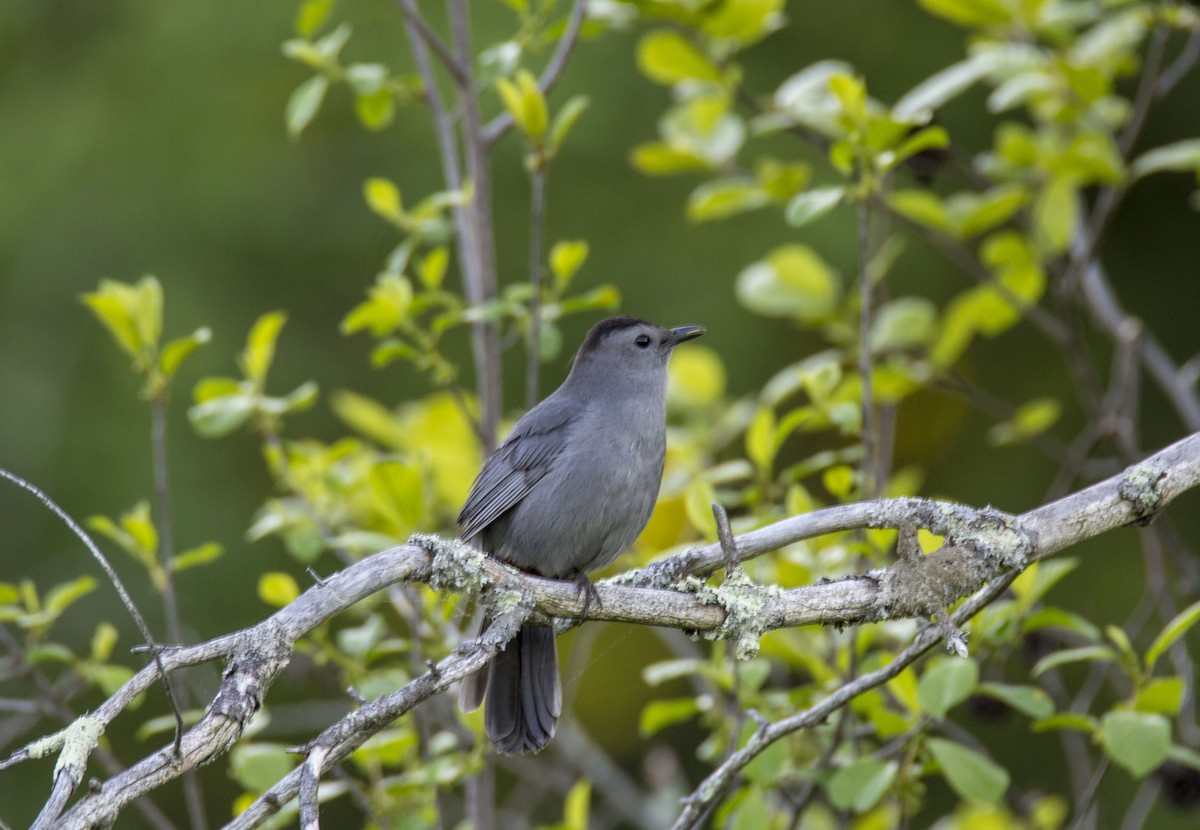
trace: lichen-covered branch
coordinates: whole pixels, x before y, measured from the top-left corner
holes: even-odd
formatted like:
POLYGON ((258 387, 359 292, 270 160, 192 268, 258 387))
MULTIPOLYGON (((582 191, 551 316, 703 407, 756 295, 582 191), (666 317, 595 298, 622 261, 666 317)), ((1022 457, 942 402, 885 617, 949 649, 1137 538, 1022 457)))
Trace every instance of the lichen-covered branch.
MULTIPOLYGON (((943 548, 926 556, 906 555, 895 566, 827 583, 790 589, 748 583, 711 589, 700 578, 725 564, 720 544, 699 548, 622 575, 598 586, 601 604, 592 603, 590 618, 681 628, 738 640, 740 649, 766 630, 810 624, 847 624, 905 617, 930 618, 962 596, 974 595, 951 618, 956 625, 992 600, 1014 575, 1034 561, 1125 524, 1146 522, 1178 495, 1200 483, 1200 433, 1180 441, 1111 478, 1021 516, 918 498, 886 499, 814 511, 744 534, 735 540, 741 561, 807 538, 859 528, 926 528, 945 537, 943 548)), ((460 542, 421 535, 334 574, 258 625, 195 646, 163 648, 158 656, 166 670, 229 657, 221 686, 203 718, 184 734, 178 758, 167 746, 85 794, 54 826, 85 827, 108 825, 130 801, 226 751, 240 736, 300 638, 360 600, 399 581, 421 581, 441 591, 478 594, 491 603, 498 622, 482 637, 392 694, 368 703, 328 728, 305 747, 306 753, 321 748, 320 768, 332 765, 392 720, 483 665, 530 614, 577 620, 584 606, 574 584, 523 574, 460 542)), ((730 757, 689 803, 688 809, 719 796, 724 781, 775 737, 813 723, 902 668, 894 663, 848 684, 813 709, 763 727, 749 745, 730 757)), ((87 718, 91 746, 111 721, 159 678, 154 664, 144 668, 87 718)), ((232 826, 254 827, 298 794, 303 767, 279 783, 232 826)), ((938 628, 927 629, 897 660, 915 660, 944 636, 938 628)), ((35 743, 18 752, 11 761, 58 750, 35 743)))

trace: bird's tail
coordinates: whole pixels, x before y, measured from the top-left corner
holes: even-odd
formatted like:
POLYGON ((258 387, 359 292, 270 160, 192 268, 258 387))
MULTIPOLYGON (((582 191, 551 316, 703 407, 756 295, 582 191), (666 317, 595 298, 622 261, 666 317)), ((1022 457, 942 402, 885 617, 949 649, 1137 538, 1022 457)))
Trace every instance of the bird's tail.
MULTIPOLYGON (((465 679, 460 695, 460 704, 465 711, 477 708, 486 695, 485 712, 485 732, 499 753, 509 755, 540 752, 555 733, 562 702, 555 635, 552 628, 524 623, 515 637, 490 663, 488 667, 465 679)), ((490 622, 485 620, 481 632, 490 622)))

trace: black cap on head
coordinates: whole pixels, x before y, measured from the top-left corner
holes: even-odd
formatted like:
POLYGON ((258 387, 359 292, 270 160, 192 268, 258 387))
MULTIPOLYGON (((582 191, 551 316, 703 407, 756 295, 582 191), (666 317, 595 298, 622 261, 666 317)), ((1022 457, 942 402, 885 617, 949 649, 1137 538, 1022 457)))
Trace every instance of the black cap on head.
POLYGON ((602 320, 593 326, 580 347, 578 354, 584 354, 595 348, 601 340, 613 332, 639 326, 653 325, 646 321, 629 316, 617 316, 602 320))

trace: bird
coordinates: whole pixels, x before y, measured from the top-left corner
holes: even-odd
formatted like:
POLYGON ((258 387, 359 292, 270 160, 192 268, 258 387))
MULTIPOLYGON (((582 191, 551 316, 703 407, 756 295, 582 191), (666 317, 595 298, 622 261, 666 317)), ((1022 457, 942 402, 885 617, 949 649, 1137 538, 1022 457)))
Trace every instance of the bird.
MULTIPOLYGON (((458 517, 459 537, 518 569, 547 578, 575 579, 584 595, 584 618, 595 590, 586 574, 610 564, 633 543, 650 518, 661 484, 666 445, 665 408, 668 360, 675 346, 706 333, 701 325, 666 328, 633 317, 620 315, 597 322, 586 335, 561 386, 526 413, 484 463, 458 517)), ((485 734, 498 752, 509 755, 541 752, 555 733, 562 700, 554 629, 525 622, 514 638, 481 669, 465 680, 460 690, 460 706, 470 712, 484 702, 485 734)), ((491 623, 485 616, 480 633, 491 623)))

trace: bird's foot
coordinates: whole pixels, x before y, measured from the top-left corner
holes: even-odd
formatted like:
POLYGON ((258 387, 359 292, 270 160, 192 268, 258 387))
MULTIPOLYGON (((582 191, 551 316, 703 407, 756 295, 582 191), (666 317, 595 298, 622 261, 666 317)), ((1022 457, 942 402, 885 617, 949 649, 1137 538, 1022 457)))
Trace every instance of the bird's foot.
POLYGON ((584 604, 581 616, 580 622, 586 621, 593 600, 598 608, 602 607, 602 602, 597 588, 583 571, 575 571, 574 580, 576 587, 576 597, 583 596, 584 604))

